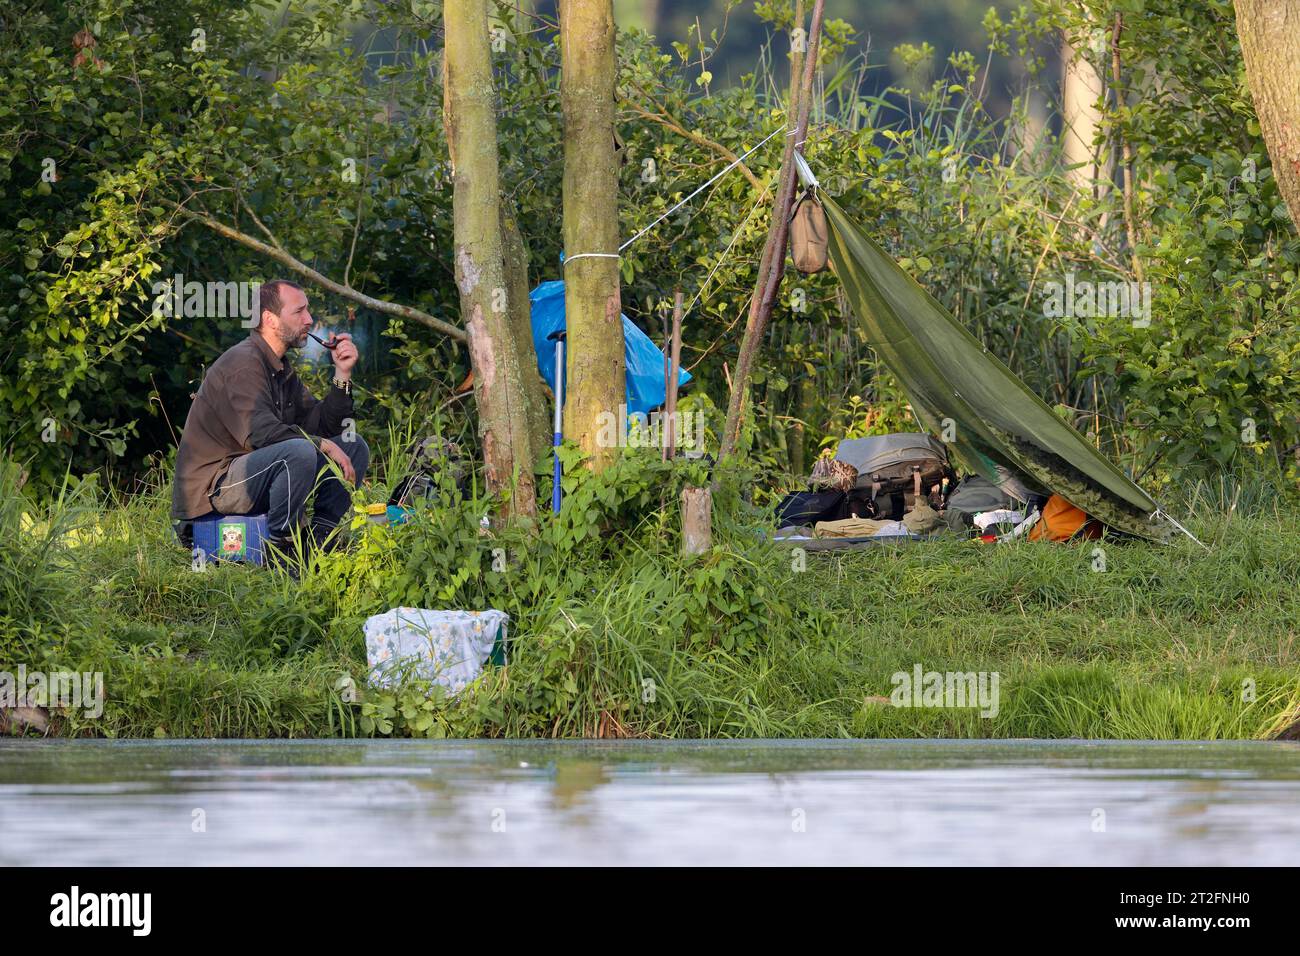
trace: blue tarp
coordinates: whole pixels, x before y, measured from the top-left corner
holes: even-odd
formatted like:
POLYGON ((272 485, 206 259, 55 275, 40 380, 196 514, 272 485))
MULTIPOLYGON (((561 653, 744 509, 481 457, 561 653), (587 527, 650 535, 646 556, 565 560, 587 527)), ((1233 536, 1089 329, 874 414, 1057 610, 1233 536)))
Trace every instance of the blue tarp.
MULTIPOLYGON (((663 352, 633 323, 623 314, 622 319, 625 343, 627 406, 628 414, 646 414, 664 404, 666 396, 665 358, 663 352)), ((532 329, 539 370, 546 382, 554 386, 555 344, 547 338, 553 332, 565 328, 564 280, 555 280, 542 283, 530 293, 532 329)), ((692 379, 690 373, 680 369, 678 387, 692 379)))

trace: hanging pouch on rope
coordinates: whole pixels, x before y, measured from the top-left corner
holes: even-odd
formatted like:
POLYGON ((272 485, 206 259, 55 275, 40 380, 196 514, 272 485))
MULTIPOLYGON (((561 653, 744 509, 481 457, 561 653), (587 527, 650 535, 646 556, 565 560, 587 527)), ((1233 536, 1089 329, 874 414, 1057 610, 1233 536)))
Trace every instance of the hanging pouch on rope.
POLYGON ((806 189, 797 202, 790 225, 791 252, 795 268, 802 274, 815 274, 826 269, 828 262, 828 230, 826 216, 812 189, 806 189))

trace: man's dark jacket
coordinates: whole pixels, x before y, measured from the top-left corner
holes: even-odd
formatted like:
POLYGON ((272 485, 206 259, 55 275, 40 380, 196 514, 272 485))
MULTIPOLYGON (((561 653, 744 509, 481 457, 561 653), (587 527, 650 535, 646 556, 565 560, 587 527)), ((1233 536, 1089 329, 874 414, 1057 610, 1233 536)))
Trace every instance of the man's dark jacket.
POLYGON ((302 383, 291 365, 277 356, 256 329, 246 339, 224 352, 206 373, 186 420, 177 456, 173 491, 172 518, 183 520, 197 518, 214 511, 208 498, 234 458, 288 439, 332 437, 343 432, 343 421, 354 413, 351 395, 333 386, 324 400, 315 399, 302 383))

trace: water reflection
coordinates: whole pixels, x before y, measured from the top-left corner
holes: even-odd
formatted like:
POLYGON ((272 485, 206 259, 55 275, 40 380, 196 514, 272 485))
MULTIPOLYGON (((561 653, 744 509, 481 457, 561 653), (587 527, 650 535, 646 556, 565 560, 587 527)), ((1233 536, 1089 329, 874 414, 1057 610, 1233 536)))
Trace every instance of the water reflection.
POLYGON ((572 742, 561 741, 363 742, 0 741, 0 864, 247 863, 381 865, 385 863, 615 863, 1068 864, 1292 864, 1300 845, 1300 745, 1276 743, 1158 744, 1014 741, 572 742))

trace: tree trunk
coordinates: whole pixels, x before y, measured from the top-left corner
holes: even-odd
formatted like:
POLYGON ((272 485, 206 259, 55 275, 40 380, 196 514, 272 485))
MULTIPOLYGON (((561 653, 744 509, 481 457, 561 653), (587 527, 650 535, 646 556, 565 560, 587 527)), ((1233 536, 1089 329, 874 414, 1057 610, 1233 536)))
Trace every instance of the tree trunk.
POLYGON ((533 456, 529 432, 522 364, 511 325, 500 213, 501 202, 495 114, 495 96, 490 63, 487 0, 459 0, 444 5, 445 47, 444 115, 454 184, 453 198, 455 275, 460 294, 462 317, 468 336, 488 492, 508 492, 506 515, 515 518, 536 515, 533 456))
MULTIPOLYGON (((1135 278, 1140 282, 1143 278, 1143 270, 1137 251, 1137 231, 1134 204, 1134 191, 1133 152, 1131 144, 1116 127, 1115 132, 1116 154, 1120 156, 1122 164, 1122 195, 1126 238, 1135 278)), ((1121 54, 1121 42, 1123 31, 1122 13, 1116 12, 1114 16, 1111 45, 1112 59, 1112 88, 1114 95, 1114 107, 1117 111, 1127 107, 1122 79, 1121 54)))
POLYGON ((625 400, 625 365, 619 281, 618 171, 615 150, 615 31, 611 0, 563 0, 559 3, 564 154, 563 195, 563 235, 566 258, 564 271, 567 339, 567 374, 564 417, 565 436, 578 444, 593 469, 602 470, 618 456, 617 435, 618 408, 625 400))
POLYGON ((1293 0, 1234 0, 1238 31, 1248 84, 1270 159, 1274 176, 1295 228, 1300 229, 1300 6, 1293 0))
POLYGON ((1086 32, 1075 35, 1064 35, 1062 45, 1062 103, 1063 125, 1061 137, 1063 166, 1069 167, 1067 176, 1081 195, 1092 196, 1101 183, 1102 170, 1096 137, 1101 121, 1099 103, 1103 93, 1102 79, 1088 57, 1090 52, 1087 48, 1091 38, 1086 32))
POLYGON ((521 381, 527 406, 527 420, 533 463, 550 446, 552 426, 547 395, 548 383, 544 382, 537 368, 537 357, 532 334, 528 251, 517 222, 517 213, 512 202, 503 196, 501 203, 501 228, 510 323, 521 368, 521 381))

